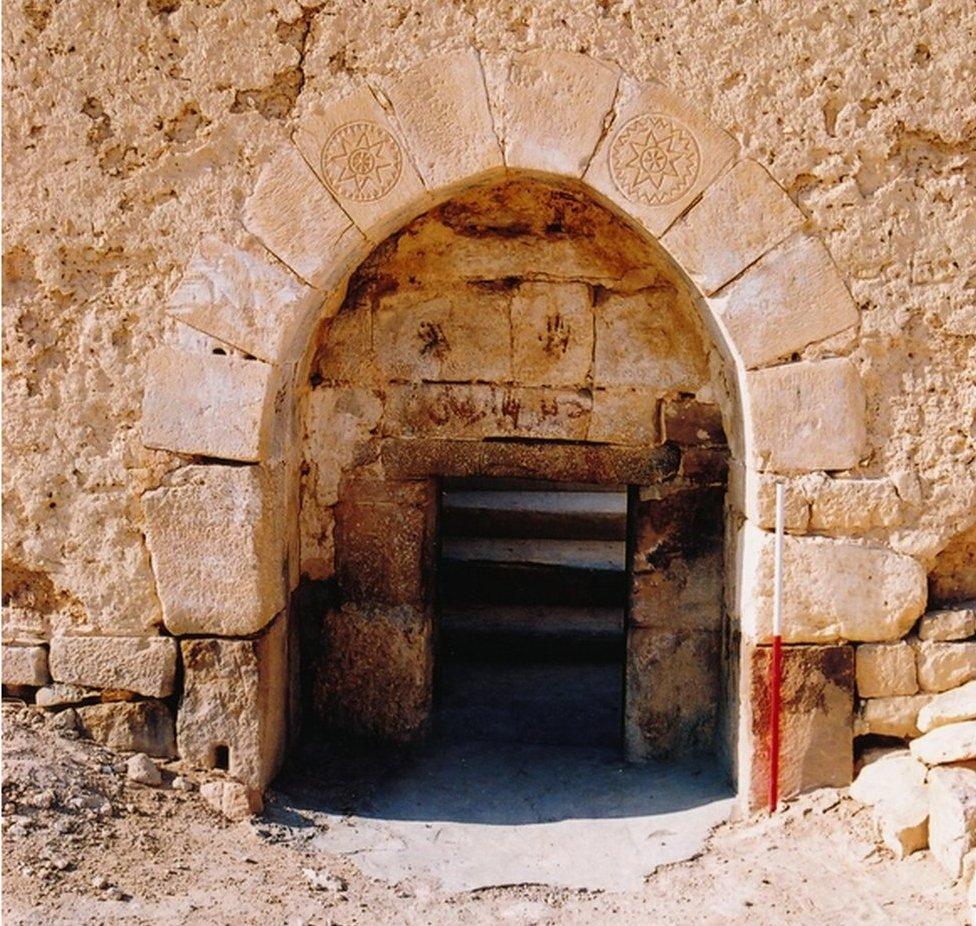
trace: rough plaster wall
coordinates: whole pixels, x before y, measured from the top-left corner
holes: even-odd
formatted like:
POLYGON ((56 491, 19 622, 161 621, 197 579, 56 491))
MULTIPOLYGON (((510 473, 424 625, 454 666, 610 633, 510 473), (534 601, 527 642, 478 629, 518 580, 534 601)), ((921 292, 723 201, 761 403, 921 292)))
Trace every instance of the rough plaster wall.
POLYGON ((4 134, 5 560, 24 574, 50 578, 48 622, 132 633, 153 626, 160 617, 141 531, 138 495, 172 460, 139 447, 138 416, 144 353, 163 338, 165 302, 199 239, 206 233, 236 239, 240 206, 262 161, 288 134, 291 119, 316 99, 344 94, 354 79, 395 72, 434 51, 473 43, 488 52, 550 44, 616 61, 638 77, 660 79, 724 127, 789 190, 837 261, 863 313, 855 359, 866 383, 873 454, 867 471, 892 474, 919 521, 896 538, 898 545, 927 559, 971 521, 976 507, 976 117, 976 9, 970 0, 881 4, 858 0, 727 2, 533 0, 529 2, 324 2, 316 11, 287 2, 155 0, 10 1, 4 3, 4 134))

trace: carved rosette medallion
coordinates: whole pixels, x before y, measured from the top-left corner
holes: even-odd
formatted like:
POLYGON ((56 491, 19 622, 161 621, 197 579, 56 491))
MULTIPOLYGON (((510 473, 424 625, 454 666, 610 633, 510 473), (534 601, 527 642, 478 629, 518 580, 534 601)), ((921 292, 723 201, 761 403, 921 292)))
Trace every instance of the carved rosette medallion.
POLYGON ((322 172, 330 189, 337 197, 359 202, 368 202, 380 199, 392 190, 401 174, 403 159, 399 144, 389 131, 376 123, 360 121, 345 124, 336 129, 329 138, 322 151, 321 162, 322 172))
POLYGON ((698 176, 700 165, 700 153, 698 145, 691 131, 673 117, 659 113, 648 113, 631 118, 618 132, 611 145, 609 155, 609 168, 613 181, 622 194, 632 201, 652 206, 668 205, 682 198, 693 186, 698 176))

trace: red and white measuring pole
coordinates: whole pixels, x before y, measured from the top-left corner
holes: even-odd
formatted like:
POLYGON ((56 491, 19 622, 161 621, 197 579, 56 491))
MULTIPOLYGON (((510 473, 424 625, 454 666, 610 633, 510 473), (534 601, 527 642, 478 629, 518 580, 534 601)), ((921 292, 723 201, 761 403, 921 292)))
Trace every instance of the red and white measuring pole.
POLYGON ((784 487, 782 483, 776 483, 774 571, 773 627, 772 656, 770 671, 770 757, 769 809, 772 814, 777 808, 779 796, 780 730, 782 668, 782 593, 784 510, 784 487))

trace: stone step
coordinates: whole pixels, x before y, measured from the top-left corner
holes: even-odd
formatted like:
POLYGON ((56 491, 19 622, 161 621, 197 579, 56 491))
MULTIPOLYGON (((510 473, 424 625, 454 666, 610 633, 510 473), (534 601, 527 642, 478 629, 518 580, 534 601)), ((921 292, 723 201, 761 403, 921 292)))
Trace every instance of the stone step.
POLYGON ((489 491, 447 490, 442 495, 441 528, 443 536, 474 536, 500 538, 571 538, 601 540, 624 540, 626 535, 627 502, 625 493, 592 491, 571 492, 559 491, 489 491))
POLYGON ((443 563, 515 564, 533 566, 554 566, 588 570, 623 572, 626 567, 626 543, 622 540, 598 540, 518 538, 449 537, 442 540, 441 557, 443 563))

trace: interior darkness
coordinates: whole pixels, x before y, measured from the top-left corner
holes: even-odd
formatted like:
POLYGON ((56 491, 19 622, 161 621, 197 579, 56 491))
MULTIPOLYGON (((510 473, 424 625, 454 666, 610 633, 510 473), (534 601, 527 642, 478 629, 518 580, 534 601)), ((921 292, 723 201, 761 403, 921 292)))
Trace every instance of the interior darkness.
POLYGON ((439 589, 433 730, 435 736, 506 742, 617 746, 621 743, 625 645, 624 622, 626 591, 626 491, 624 487, 557 484, 526 480, 478 479, 442 483, 438 575, 439 589))

